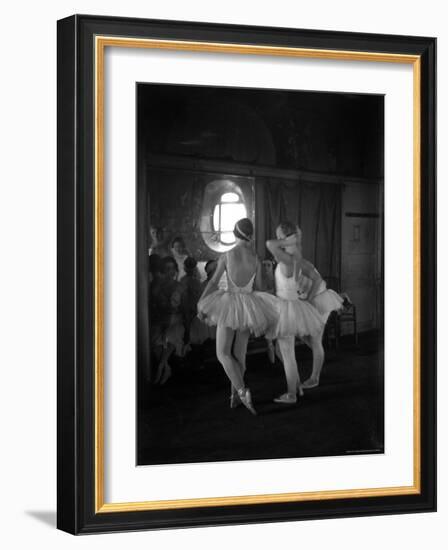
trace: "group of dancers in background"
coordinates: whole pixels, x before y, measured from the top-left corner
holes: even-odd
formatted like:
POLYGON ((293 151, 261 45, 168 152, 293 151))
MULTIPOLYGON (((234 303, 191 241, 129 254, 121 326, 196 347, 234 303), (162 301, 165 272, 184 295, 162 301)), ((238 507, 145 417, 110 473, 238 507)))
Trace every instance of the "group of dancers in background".
POLYGON ((169 361, 172 355, 183 358, 191 354, 194 363, 201 365, 204 359, 203 343, 208 340, 214 340, 216 336, 216 327, 207 324, 200 321, 197 315, 197 304, 207 284, 217 267, 217 260, 210 260, 205 265, 206 280, 202 282, 197 266, 197 261, 187 253, 183 240, 177 238, 175 243, 180 245, 178 251, 165 249, 159 247, 150 249, 149 264, 150 292, 149 291, 150 331, 151 349, 157 364, 152 383, 164 385, 172 375, 172 371, 169 361))
MULTIPOLYGON (((336 292, 326 288, 326 283, 313 265, 302 256, 302 237, 300 229, 290 222, 281 223, 276 230, 276 239, 268 240, 266 245, 276 262, 274 277, 275 294, 267 292, 262 265, 255 252, 253 241, 254 228, 251 221, 245 217, 236 223, 234 229, 236 245, 216 261, 206 263, 207 280, 201 283, 194 275, 195 260, 186 256, 183 262, 184 275, 179 279, 177 260, 169 256, 161 259, 156 249, 150 257, 150 270, 153 278, 158 269, 165 272, 172 269, 172 277, 163 277, 163 286, 176 284, 176 292, 166 292, 153 280, 151 286, 153 305, 165 295, 170 296, 170 306, 179 312, 179 322, 174 322, 171 313, 169 329, 162 334, 166 344, 160 358, 155 381, 163 382, 170 374, 168 356, 177 348, 177 353, 181 354, 180 343, 185 341, 185 326, 189 333, 189 342, 199 343, 209 337, 216 338, 216 356, 231 383, 230 402, 231 409, 243 404, 251 413, 256 414, 250 390, 245 381, 247 345, 250 335, 265 336, 271 356, 275 353, 283 364, 286 378, 286 392, 273 399, 277 403, 289 405, 297 402, 297 395, 302 395, 304 389, 317 388, 324 360, 323 336, 326 323, 331 312, 342 308, 343 300, 336 292), (313 356, 312 374, 308 380, 301 382, 295 356, 295 340, 297 336, 311 348, 313 356), (224 272, 227 278, 227 289, 218 288, 224 272), (151 267, 151 263, 158 263, 157 268, 151 267)), ((152 344, 158 344, 162 335, 152 326, 152 344)))

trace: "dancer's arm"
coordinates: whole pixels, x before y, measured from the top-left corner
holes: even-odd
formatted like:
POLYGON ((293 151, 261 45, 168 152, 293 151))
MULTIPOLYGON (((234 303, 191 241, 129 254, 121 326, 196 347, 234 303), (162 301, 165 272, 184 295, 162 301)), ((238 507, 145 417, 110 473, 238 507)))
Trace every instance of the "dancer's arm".
POLYGON ((323 279, 317 270, 312 263, 306 260, 301 260, 300 266, 302 273, 312 281, 312 285, 310 289, 306 298, 307 301, 311 301, 316 295, 323 279))
POLYGON ((226 256, 222 255, 218 261, 217 268, 205 288, 198 302, 198 311, 200 311, 200 304, 202 300, 212 292, 217 289, 220 280, 224 272, 226 264, 226 256))
POLYGON ((277 262, 278 263, 283 263, 289 266, 293 266, 294 259, 292 255, 285 252, 283 249, 286 246, 291 246, 297 243, 297 236, 298 235, 294 234, 284 239, 274 239, 266 241, 266 245, 268 249, 272 254, 277 262))

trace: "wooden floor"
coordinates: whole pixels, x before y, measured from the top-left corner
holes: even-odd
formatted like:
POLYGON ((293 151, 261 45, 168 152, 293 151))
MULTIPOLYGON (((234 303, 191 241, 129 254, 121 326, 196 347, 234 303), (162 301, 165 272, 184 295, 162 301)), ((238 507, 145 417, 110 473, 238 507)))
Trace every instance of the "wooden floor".
MULTIPOLYGON (((162 387, 141 385, 139 394, 138 433, 138 464, 161 464, 322 456, 384 452, 384 386, 382 349, 376 334, 363 334, 356 348, 349 340, 337 350, 328 350, 319 388, 307 391, 295 406, 273 404, 273 398, 286 390, 282 364, 271 365, 265 352, 261 351, 248 355, 247 383, 251 389, 258 416, 253 416, 244 408, 230 409, 228 403, 230 386, 222 369, 214 359, 208 360, 202 368, 197 365, 177 365, 170 380, 162 387)), ((311 354, 305 346, 299 346, 296 351, 302 380, 307 377, 311 369, 311 354)))

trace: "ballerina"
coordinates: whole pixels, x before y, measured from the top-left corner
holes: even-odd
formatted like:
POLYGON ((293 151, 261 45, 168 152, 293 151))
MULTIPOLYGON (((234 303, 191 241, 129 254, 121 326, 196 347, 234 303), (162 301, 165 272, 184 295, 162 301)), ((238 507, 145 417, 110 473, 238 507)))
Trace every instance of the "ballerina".
MULTIPOLYGON (((317 270, 311 263, 302 257, 302 241, 300 229, 289 222, 283 222, 277 229, 277 240, 268 241, 267 246, 280 262, 284 262, 289 267, 288 274, 292 275, 289 283, 291 295, 295 292, 300 304, 306 303, 312 305, 319 314, 321 319, 321 324, 319 330, 315 330, 302 334, 298 331, 296 333, 307 346, 311 348, 313 355, 313 364, 311 377, 303 383, 301 387, 307 389, 316 388, 319 384, 320 375, 323 365, 325 356, 322 341, 326 323, 331 312, 340 309, 343 303, 342 298, 335 292, 326 288, 326 284, 317 270)), ((291 389, 289 384, 287 393, 291 394, 291 389)), ((291 398, 285 397, 286 402, 291 398)), ((280 331, 285 330, 280 327, 280 331)), ((290 368, 285 365, 285 369, 290 368)))
POLYGON ((343 308, 344 301, 341 296, 331 289, 327 288, 326 283, 322 278, 319 273, 310 263, 305 260, 301 260, 298 264, 297 283, 301 299, 309 302, 315 307, 322 317, 324 324, 321 333, 314 337, 304 337, 303 340, 312 350, 313 356, 313 364, 311 376, 303 382, 303 388, 310 389, 318 387, 325 357, 322 343, 325 326, 331 313, 339 310, 343 308), (307 265, 312 268, 312 273, 315 277, 310 277, 307 265))
POLYGON ((261 288, 261 267, 252 244, 253 226, 249 219, 245 218, 235 223, 234 232, 237 246, 220 257, 216 270, 206 287, 198 303, 198 317, 208 324, 217 326, 216 339, 217 357, 231 383, 230 405, 232 409, 242 403, 249 411, 255 414, 250 389, 245 386, 244 377, 246 369, 246 352, 250 332, 257 336, 265 333, 276 320, 276 298, 264 292, 254 291, 252 287, 261 288), (228 286, 227 290, 218 289, 218 284, 225 270, 227 276, 228 286))
POLYGON ((276 294, 279 299, 279 317, 276 327, 267 335, 273 338, 277 338, 277 344, 284 367, 287 384, 287 392, 274 399, 275 402, 285 404, 295 404, 297 400, 297 393, 303 395, 295 354, 295 337, 298 336, 302 339, 308 339, 313 342, 318 340, 324 329, 324 322, 322 317, 316 309, 310 302, 300 299, 297 289, 297 272, 299 263, 301 271, 307 273, 312 281, 317 280, 317 273, 309 262, 305 262, 302 257, 301 240, 294 226, 289 223, 282 223, 276 230, 277 239, 266 241, 267 247, 274 256, 278 264, 275 271, 275 278, 276 294))

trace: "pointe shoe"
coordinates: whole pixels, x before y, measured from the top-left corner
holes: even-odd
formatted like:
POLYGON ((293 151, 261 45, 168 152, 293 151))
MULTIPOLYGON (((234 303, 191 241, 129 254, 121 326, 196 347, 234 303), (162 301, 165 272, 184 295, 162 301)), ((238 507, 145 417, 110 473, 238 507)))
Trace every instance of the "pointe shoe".
POLYGON ((319 380, 309 378, 302 384, 303 388, 308 389, 310 389, 315 388, 319 386, 319 380))
POLYGON ((274 399, 275 403, 292 405, 297 403, 297 398, 296 394, 285 393, 274 399))
POLYGON ((247 388, 243 388, 239 390, 238 391, 238 396, 241 402, 253 415, 257 415, 257 413, 254 407, 253 407, 251 395, 250 390, 247 388))
POLYGON ((242 403, 237 391, 232 386, 230 398, 230 407, 231 409, 236 408, 242 404, 242 403))
POLYGON ((303 397, 304 393, 303 389, 303 385, 299 382, 298 381, 296 389, 296 393, 301 397, 303 397))

